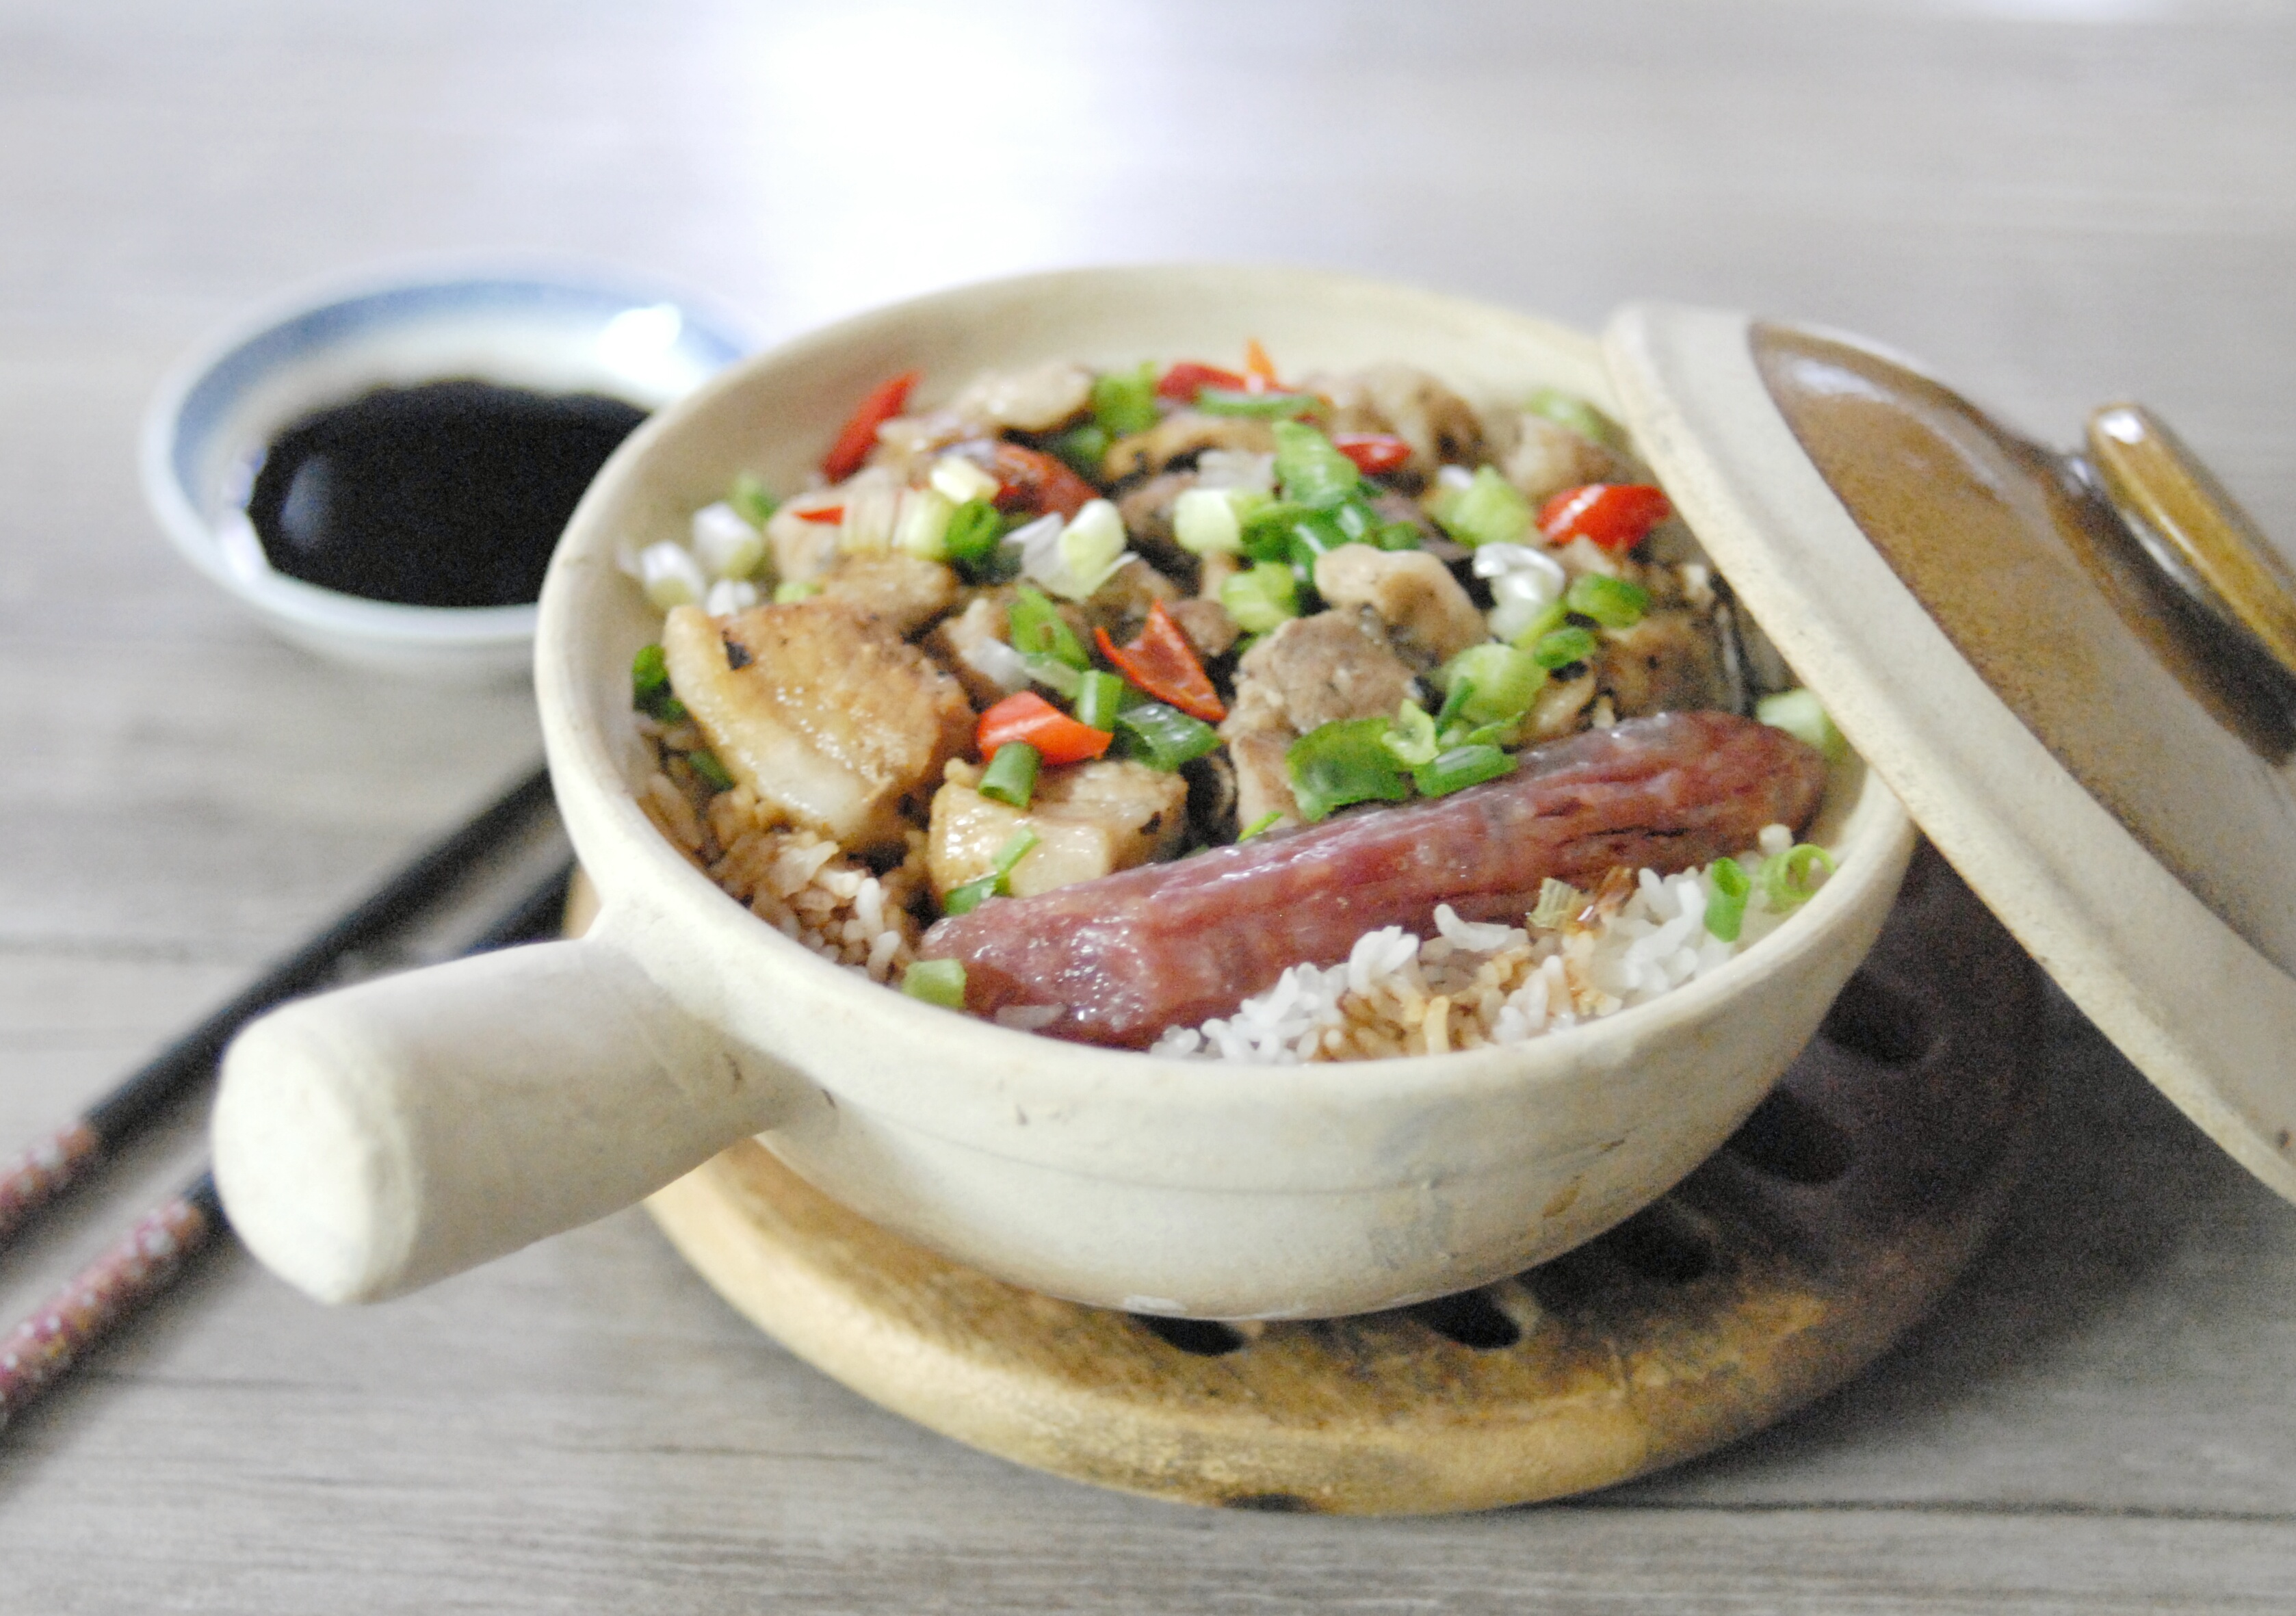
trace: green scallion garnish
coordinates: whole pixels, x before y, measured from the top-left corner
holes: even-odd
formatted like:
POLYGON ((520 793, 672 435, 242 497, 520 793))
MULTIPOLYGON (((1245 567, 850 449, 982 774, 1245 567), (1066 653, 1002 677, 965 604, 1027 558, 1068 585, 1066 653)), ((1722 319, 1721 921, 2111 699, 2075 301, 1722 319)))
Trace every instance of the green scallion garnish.
POLYGON ((941 903, 944 915, 961 915, 971 912, 989 898, 1003 895, 1005 883, 1002 877, 992 874, 950 889, 941 903))
POLYGON ((1144 363, 1131 372, 1105 372, 1095 377, 1091 390, 1091 402, 1095 424, 1111 438, 1144 431, 1157 424, 1160 415, 1155 405, 1156 368, 1144 363))
POLYGON ((1320 415, 1325 407, 1323 399, 1312 394, 1276 391, 1258 391, 1207 386, 1199 390, 1193 405, 1198 411, 1210 414, 1279 420, 1320 415))
POLYGON ((744 472, 736 475, 726 501, 750 525, 763 529, 779 506, 760 480, 751 473, 744 472))
POLYGON ((1092 479, 1097 479, 1112 439, 1110 432, 1099 421, 1085 422, 1054 437, 1048 446, 1057 456, 1080 475, 1092 479))
POLYGON ((1029 742, 1014 741, 1001 745, 986 767, 975 790, 982 796, 1023 809, 1029 806, 1041 764, 1041 752, 1029 742))
POLYGON ((1443 722, 1446 726, 1456 721, 1476 726, 1512 722, 1528 710, 1547 681, 1547 670, 1531 653, 1502 643, 1486 642, 1463 650, 1446 665, 1441 677, 1453 696, 1444 703, 1443 722), (1464 685, 1466 694, 1456 694, 1464 685))
POLYGON ((1781 729, 1816 749, 1830 762, 1839 762, 1847 753, 1847 743, 1814 693, 1801 686, 1759 698, 1755 706, 1755 717, 1762 723, 1781 729))
POLYGON ((1253 634, 1266 633, 1299 614, 1298 587, 1291 568, 1280 561, 1264 561, 1222 581, 1218 599, 1242 629, 1253 634))
POLYGON ((1330 439, 1314 426, 1286 419, 1273 425, 1276 446, 1274 465, 1283 499, 1324 511, 1340 505, 1356 493, 1360 476, 1355 463, 1335 447, 1330 439))
POLYGON ((992 503, 976 498, 957 505, 949 519, 943 543, 948 562, 972 582, 983 581, 985 573, 992 570, 1004 529, 1003 520, 992 503))
POLYGON ((1436 720, 1414 701, 1407 699, 1402 702, 1388 733, 1382 737, 1382 744, 1401 763, 1412 768, 1432 763, 1440 751, 1436 720))
POLYGON ((1092 667, 1089 653, 1048 596, 1031 585, 1020 585, 1008 612, 1011 644, 1022 657, 1048 656, 1080 672, 1092 667))
POLYGON ((1516 767, 1516 759, 1494 744, 1467 744, 1446 750, 1429 763, 1413 770, 1413 778, 1423 796, 1439 797, 1507 775, 1516 767))
POLYGON ((1390 723, 1383 718, 1334 721, 1319 726, 1292 742, 1285 754, 1294 797, 1305 819, 1317 822, 1339 808, 1366 800, 1401 800, 1411 795, 1412 783, 1399 762, 1383 743, 1390 723))
POLYGON ((908 966, 903 976, 902 991, 908 996, 944 1008, 963 1009, 966 986, 965 967, 960 959, 937 958, 915 961, 908 966))
POLYGON ((1283 816, 1282 810, 1275 810, 1264 815, 1242 830, 1238 837, 1239 841, 1253 838, 1266 832, 1279 823, 1283 816))
POLYGON ((673 724, 683 721, 688 713, 670 686, 663 647, 656 643, 642 647, 635 656, 632 666, 633 703, 636 709, 662 722, 673 724))
POLYGON ((1754 879, 1766 906, 1776 913, 1789 912, 1812 898, 1835 868, 1834 860, 1825 849, 1813 844, 1798 844, 1788 850, 1765 859, 1754 879))
POLYGON ((1464 488, 1439 487, 1425 503, 1431 515, 1453 539, 1470 547, 1493 543, 1520 543, 1531 530, 1534 515, 1526 498, 1493 467, 1479 467, 1464 488))
POLYGON ((1705 931, 1719 940, 1731 943, 1738 940, 1752 882, 1742 866, 1734 859, 1727 857, 1716 859, 1708 868, 1709 894, 1704 915, 1705 931))
POLYGON ((1083 675, 1071 665, 1048 655, 1026 655, 1021 658, 1024 668, 1032 680, 1052 689, 1065 699, 1074 701, 1082 688, 1083 675))
POLYGON ((1033 828, 1024 825, 1015 831, 1000 849, 993 863, 994 874, 1000 880, 1006 880, 1021 859, 1040 842, 1040 837, 1033 828))
POLYGON ((1128 688, 1119 675, 1091 669, 1078 674, 1078 687, 1073 701, 1072 711, 1076 719, 1092 728, 1105 731, 1114 729, 1128 688))
POLYGON ((698 777, 716 791, 730 790, 735 783, 734 779, 712 752, 705 749, 697 749, 685 754, 688 765, 698 777))
POLYGON ((1168 773, 1215 750, 1220 742, 1217 731, 1210 725, 1164 703, 1150 701, 1136 701, 1116 715, 1115 727, 1126 755, 1168 773))
POLYGON ((1599 646, 1595 635, 1585 628, 1570 625, 1545 633, 1530 646, 1530 654, 1539 666, 1551 671, 1592 659, 1599 646))
POLYGON ((1568 609, 1608 628, 1626 628, 1640 621, 1647 611, 1650 598, 1647 590, 1629 581, 1591 571, 1574 578, 1566 591, 1563 601, 1568 609))
POLYGON ((1525 405, 1529 411, 1570 430, 1597 444, 1614 448, 1621 445, 1623 435, 1618 427, 1598 409, 1582 399, 1552 388, 1542 388, 1534 392, 1525 405))

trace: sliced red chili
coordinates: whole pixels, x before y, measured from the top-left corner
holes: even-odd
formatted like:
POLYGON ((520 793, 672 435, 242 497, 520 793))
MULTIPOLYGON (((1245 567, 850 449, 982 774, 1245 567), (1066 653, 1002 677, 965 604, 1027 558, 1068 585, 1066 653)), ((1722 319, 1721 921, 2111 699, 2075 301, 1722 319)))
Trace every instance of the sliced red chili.
POLYGON ((1332 434, 1332 443, 1365 475, 1380 475, 1398 470, 1408 462, 1413 453, 1411 446, 1399 437, 1380 433, 1341 433, 1332 434))
POLYGON ((1619 552, 1629 549, 1671 513, 1671 505, 1661 488, 1650 485, 1588 484, 1556 494, 1540 509, 1538 526, 1551 543, 1560 544, 1584 537, 1606 550, 1619 552))
POLYGON ((871 392, 845 422, 820 468, 830 482, 841 482, 861 469, 876 441, 877 429, 885 422, 900 414, 921 373, 913 370, 890 378, 871 392))
POLYGON ((1100 496, 1097 489, 1054 456, 1008 441, 999 440, 988 447, 985 464, 1000 484, 995 502, 1000 510, 1024 512, 1056 512, 1065 519, 1073 518, 1085 504, 1100 496))
POLYGON ((1117 646, 1103 628, 1095 629, 1095 640, 1103 654, 1134 685, 1159 700, 1207 723, 1216 723, 1226 718, 1226 710, 1185 634, 1160 602, 1152 603, 1142 634, 1128 646, 1117 646))
POLYGON ((1246 341, 1246 361, 1247 385, 1253 392, 1281 389, 1275 365, 1266 349, 1255 337, 1246 341))
POLYGON ((846 507, 839 505, 794 510, 791 513, 800 520, 809 522, 824 524, 842 522, 846 507))
POLYGON ((1191 405, 1200 391, 1208 385, 1244 391, 1249 386, 1248 378, 1233 371, 1183 360, 1168 367, 1159 380, 1155 390, 1159 397, 1191 405))
POLYGON ((1113 740, 1113 732, 1093 728, 1062 712, 1033 691, 1018 693, 998 701, 980 714, 976 731, 977 748, 984 760, 992 759, 1000 747, 1014 742, 1025 742, 1037 750, 1046 766, 1059 766, 1102 757, 1113 740))

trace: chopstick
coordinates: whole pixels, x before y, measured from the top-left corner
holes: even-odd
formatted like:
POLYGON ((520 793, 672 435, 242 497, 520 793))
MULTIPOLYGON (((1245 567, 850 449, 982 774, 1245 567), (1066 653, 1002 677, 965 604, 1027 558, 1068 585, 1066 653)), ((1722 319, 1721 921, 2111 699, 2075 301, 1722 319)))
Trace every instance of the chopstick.
POLYGON ((549 796, 547 770, 537 768, 459 829, 423 850, 324 931, 316 934, 72 1120, 0 1168, 0 1247, 68 1187, 87 1177, 107 1156, 189 1088, 211 1075, 230 1038, 257 1015, 324 982, 346 956, 399 928, 518 829, 549 796))
MULTIPOLYGON (((203 1170, 182 1192, 137 1221, 129 1233, 59 1290, 4 1338, 0 1338, 0 1429, 39 1398, 89 1352, 184 1274, 193 1259, 229 1228, 210 1170, 203 1170)), ((569 859, 500 915, 463 952, 466 956, 556 934, 575 867, 569 859)))

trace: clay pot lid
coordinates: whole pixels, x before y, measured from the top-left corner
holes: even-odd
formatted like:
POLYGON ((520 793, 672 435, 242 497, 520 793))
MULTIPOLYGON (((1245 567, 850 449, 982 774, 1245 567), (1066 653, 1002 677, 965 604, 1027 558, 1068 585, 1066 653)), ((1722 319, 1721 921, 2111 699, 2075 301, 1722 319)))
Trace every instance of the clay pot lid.
POLYGON ((2078 1005, 2188 1116, 2278 1193, 2296 1201, 2296 593, 2284 565, 2216 482, 2157 421, 2133 406, 2098 411, 2085 455, 2062 455, 2021 438, 1905 360, 1849 338, 1710 311, 1645 304, 1621 310, 1606 332, 1607 358, 1625 415, 1660 479, 1778 650, 1943 852, 2078 1005))

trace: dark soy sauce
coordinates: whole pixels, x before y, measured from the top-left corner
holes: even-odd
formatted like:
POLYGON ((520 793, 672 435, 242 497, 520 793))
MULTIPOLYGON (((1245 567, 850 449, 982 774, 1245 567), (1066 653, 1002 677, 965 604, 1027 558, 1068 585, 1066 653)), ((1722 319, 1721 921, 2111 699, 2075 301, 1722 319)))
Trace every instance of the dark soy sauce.
POLYGON ((594 394, 549 395, 472 380, 449 380, 376 391, 298 421, 271 443, 254 480, 246 509, 273 569, 318 586, 381 601, 434 607, 486 607, 536 601, 549 556, 578 498, 609 454, 644 417, 645 412, 624 401, 594 394))

